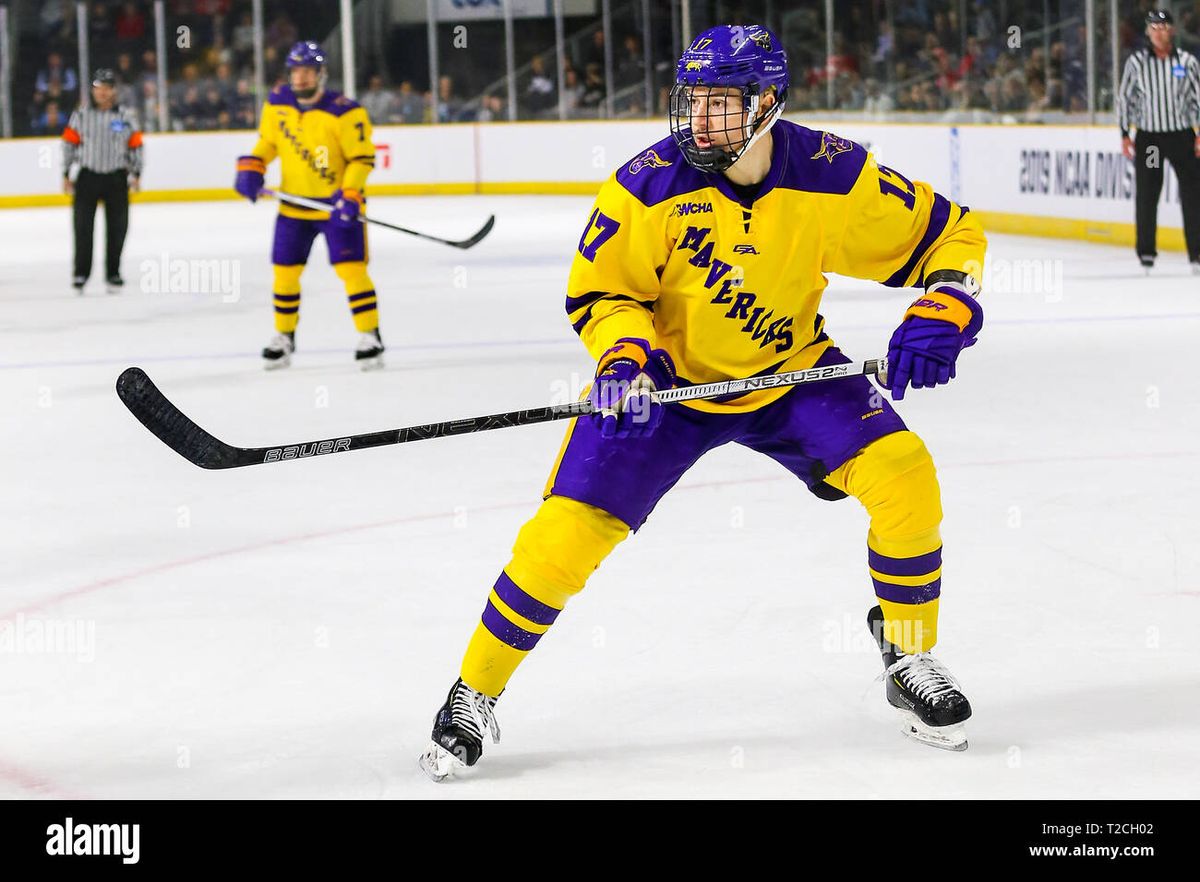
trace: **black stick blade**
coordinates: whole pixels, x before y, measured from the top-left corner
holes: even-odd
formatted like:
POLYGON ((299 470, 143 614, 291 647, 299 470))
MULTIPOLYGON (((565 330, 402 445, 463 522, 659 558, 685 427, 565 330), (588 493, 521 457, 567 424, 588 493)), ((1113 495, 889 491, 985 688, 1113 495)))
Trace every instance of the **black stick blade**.
POLYGON ((137 367, 129 367, 117 378, 116 389, 118 396, 131 413, 153 434, 169 447, 195 465, 208 469, 230 468, 239 465, 239 450, 218 440, 198 426, 166 398, 143 370, 137 367))
POLYGON ((462 249, 468 249, 477 244, 491 232, 495 222, 495 216, 491 214, 481 229, 470 238, 456 243, 450 243, 462 249))

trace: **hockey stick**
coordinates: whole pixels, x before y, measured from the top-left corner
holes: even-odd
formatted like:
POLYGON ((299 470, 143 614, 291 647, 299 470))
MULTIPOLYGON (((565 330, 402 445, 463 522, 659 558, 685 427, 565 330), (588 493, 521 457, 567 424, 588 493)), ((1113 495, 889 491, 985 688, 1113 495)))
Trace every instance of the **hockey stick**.
MULTIPOLYGON (((226 469, 322 455, 571 418, 595 412, 587 398, 572 403, 456 420, 274 447, 239 448, 222 442, 197 425, 168 400, 141 368, 129 366, 118 378, 115 389, 122 402, 145 427, 168 446, 193 464, 206 469, 226 469)), ((862 375, 886 378, 887 359, 874 359, 863 362, 816 367, 804 370, 674 388, 654 393, 660 401, 667 402, 714 398, 761 389, 789 386, 862 375)))
MULTIPOLYGON (((463 240, 448 240, 389 223, 360 214, 358 218, 360 222, 373 224, 462 249, 469 249, 485 238, 494 226, 496 216, 490 215, 483 226, 472 236, 463 240)), ((280 200, 302 207, 320 211, 332 212, 333 208, 330 204, 283 192, 263 188, 260 192, 261 195, 272 196, 280 200)))

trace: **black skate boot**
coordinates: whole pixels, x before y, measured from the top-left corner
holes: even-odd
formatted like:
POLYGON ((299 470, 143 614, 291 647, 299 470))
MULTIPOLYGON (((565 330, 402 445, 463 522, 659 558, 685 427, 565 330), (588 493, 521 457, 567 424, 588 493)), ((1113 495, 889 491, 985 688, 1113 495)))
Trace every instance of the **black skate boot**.
POLYGON ((362 370, 372 370, 384 367, 382 355, 384 350, 379 330, 375 329, 361 334, 356 349, 355 356, 356 362, 362 370))
POLYGON ((500 743, 500 729, 493 713, 497 699, 476 691, 464 683, 460 677, 451 689, 445 703, 435 716, 430 745, 419 760, 420 767, 435 781, 442 781, 469 766, 474 766, 482 754, 484 730, 489 732, 493 743, 500 743))
POLYGON ((109 294, 120 294, 124 286, 124 279, 117 273, 107 276, 106 281, 106 292, 109 294))
POLYGON ((295 348, 294 339, 294 332, 277 333, 262 351, 265 369, 272 370, 289 366, 295 348))
POLYGON ((941 748, 958 751, 966 750, 968 745, 963 724, 971 715, 970 704, 945 666, 929 652, 907 655, 883 636, 883 615, 880 607, 876 606, 868 612, 868 625, 881 651, 885 668, 886 694, 889 704, 901 711, 905 721, 904 733, 922 743, 941 748))

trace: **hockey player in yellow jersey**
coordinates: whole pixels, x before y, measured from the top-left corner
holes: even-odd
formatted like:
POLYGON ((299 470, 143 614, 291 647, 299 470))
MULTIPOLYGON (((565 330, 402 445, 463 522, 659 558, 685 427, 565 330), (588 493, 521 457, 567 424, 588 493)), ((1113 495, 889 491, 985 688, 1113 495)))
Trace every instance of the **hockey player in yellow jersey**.
POLYGON ((382 366, 383 345, 380 337, 375 289, 365 267, 368 257, 365 226, 358 217, 365 204, 365 182, 374 165, 371 123, 365 110, 354 101, 325 87, 325 54, 315 42, 303 41, 292 47, 286 59, 290 82, 273 89, 262 112, 258 140, 250 154, 239 158, 234 189, 254 202, 262 189, 266 166, 278 156, 282 166, 282 192, 330 204, 329 211, 317 211, 281 202, 273 241, 275 335, 262 354, 267 369, 289 366, 295 343, 301 296, 300 279, 315 238, 323 234, 331 263, 344 286, 354 323, 360 335, 355 354, 357 363, 365 370, 382 366))
POLYGON ((963 750, 970 704, 943 663, 930 652, 936 641, 941 578, 940 493, 932 457, 866 376, 800 386, 761 389, 727 398, 662 404, 654 390, 847 362, 830 337, 818 310, 828 271, 923 290, 905 309, 887 347, 890 370, 881 383, 899 400, 908 388, 932 388, 953 379, 960 350, 974 343, 984 318, 976 296, 987 240, 969 210, 880 164, 858 143, 780 120, 788 88, 787 58, 773 33, 759 26, 720 26, 702 33, 681 56, 671 97, 671 135, 630 159, 603 184, 579 242, 568 282, 566 314, 598 365, 589 394, 598 412, 572 421, 536 513, 521 530, 469 642, 458 679, 437 716, 421 766, 437 781, 477 762, 485 731, 498 741, 495 704, 510 678, 607 555, 647 518, 657 502, 706 451, 732 441, 773 458, 823 500, 856 497, 870 516, 863 587, 869 581, 877 598, 867 620, 883 654, 887 700, 902 714, 905 733, 928 745, 963 750))

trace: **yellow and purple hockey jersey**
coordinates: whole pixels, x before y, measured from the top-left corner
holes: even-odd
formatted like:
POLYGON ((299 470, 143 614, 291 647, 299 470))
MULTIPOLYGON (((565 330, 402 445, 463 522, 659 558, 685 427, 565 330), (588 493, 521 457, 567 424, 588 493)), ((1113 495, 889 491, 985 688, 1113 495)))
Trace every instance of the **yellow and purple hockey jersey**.
MULTIPOLYGON (((251 152, 268 164, 278 155, 282 168, 281 190, 288 193, 328 202, 338 188, 364 191, 367 176, 374 167, 375 150, 372 141, 372 127, 366 111, 356 102, 335 91, 326 91, 316 103, 302 108, 289 85, 281 85, 272 90, 263 108, 259 129, 259 139, 251 152)), ((328 213, 300 208, 282 203, 279 211, 286 216, 305 219, 323 219, 328 213)))
MULTIPOLYGON (((781 120, 774 125, 771 168, 753 200, 743 199, 724 175, 704 173, 689 166, 669 136, 620 167, 602 186, 574 257, 568 285, 567 313, 590 353, 597 359, 621 337, 643 338, 666 349, 675 361, 681 384, 694 384, 810 367, 831 344, 818 310, 829 272, 877 281, 891 287, 921 286, 935 270, 956 270, 980 278, 987 240, 976 218, 926 185, 878 163, 865 148, 848 140, 781 120)), ((729 400, 688 401, 685 405, 711 413, 752 411, 786 394, 787 387, 754 391, 729 400)))

